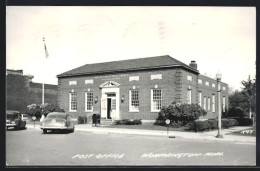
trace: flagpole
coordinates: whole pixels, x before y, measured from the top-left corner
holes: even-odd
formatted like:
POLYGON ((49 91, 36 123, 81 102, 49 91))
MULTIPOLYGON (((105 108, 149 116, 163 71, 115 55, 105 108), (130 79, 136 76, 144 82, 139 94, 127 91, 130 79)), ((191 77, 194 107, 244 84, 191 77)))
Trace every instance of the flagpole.
MULTIPOLYGON (((43 76, 42 89, 42 103, 44 106, 44 89, 45 75, 45 60, 44 58, 43 67, 43 76)), ((45 47, 45 38, 43 37, 44 49, 45 47)), ((46 54, 45 53, 45 55, 46 55, 46 54)))

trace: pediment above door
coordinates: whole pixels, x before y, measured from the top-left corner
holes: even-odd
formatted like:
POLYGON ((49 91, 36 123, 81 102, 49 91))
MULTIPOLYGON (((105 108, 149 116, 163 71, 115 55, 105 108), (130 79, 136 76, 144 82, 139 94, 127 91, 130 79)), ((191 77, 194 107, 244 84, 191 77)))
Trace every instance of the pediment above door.
POLYGON ((108 81, 100 85, 100 88, 111 88, 118 87, 121 85, 119 83, 112 81, 108 81))

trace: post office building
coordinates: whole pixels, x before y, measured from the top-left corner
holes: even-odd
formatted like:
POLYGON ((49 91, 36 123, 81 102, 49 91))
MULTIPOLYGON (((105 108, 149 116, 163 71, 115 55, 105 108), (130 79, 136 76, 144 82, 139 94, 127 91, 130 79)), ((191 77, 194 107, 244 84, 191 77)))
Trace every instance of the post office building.
MULTIPOLYGON (((170 104, 174 100, 181 103, 196 103, 202 106, 208 113, 205 118, 214 118, 218 116, 217 80, 200 74, 195 61, 191 61, 189 66, 167 55, 161 56, 101 63, 91 64, 87 64, 58 75, 58 102, 59 106, 76 118, 79 116, 86 116, 90 118, 94 114, 100 114, 102 119, 141 119, 144 121, 153 121, 157 118, 161 108, 166 105, 170 104)), ((220 82, 222 111, 228 109, 228 84, 220 82)))

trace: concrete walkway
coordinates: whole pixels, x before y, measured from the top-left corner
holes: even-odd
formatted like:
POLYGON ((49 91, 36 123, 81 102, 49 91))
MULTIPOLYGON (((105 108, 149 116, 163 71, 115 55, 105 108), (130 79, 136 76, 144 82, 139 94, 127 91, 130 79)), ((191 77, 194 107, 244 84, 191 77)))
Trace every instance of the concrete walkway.
MULTIPOLYGON (((189 132, 171 131, 171 128, 167 135, 167 132, 165 128, 165 131, 159 130, 152 130, 136 129, 114 128, 110 128, 106 126, 100 126, 96 127, 91 125, 92 124, 76 124, 75 127, 75 131, 84 131, 93 133, 98 134, 128 134, 135 135, 156 136, 160 136, 168 138, 180 138, 197 139, 204 140, 225 141, 230 141, 244 143, 256 143, 256 137, 252 136, 234 135, 229 135, 230 133, 244 130, 252 128, 253 127, 240 126, 232 127, 228 129, 222 129, 222 134, 224 138, 216 138, 217 133, 218 135, 218 130, 211 131, 205 132, 199 132, 197 133, 193 132, 189 132)), ((35 123, 35 127, 32 123, 28 123, 26 128, 33 128, 41 130, 40 129, 40 125, 35 123)))

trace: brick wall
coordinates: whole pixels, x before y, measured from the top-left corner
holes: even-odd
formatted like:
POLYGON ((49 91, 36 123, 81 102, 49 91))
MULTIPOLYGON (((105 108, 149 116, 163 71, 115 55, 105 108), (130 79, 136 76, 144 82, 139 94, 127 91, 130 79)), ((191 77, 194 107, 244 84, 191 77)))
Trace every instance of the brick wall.
MULTIPOLYGON (((199 74, 199 79, 203 82, 200 84, 198 84, 198 91, 201 92, 202 96, 202 108, 204 105, 204 97, 206 97, 206 106, 207 116, 202 118, 216 118, 218 115, 218 101, 217 86, 217 82, 216 80, 206 76, 200 75, 199 74), (212 111, 212 95, 215 95, 215 112, 212 111), (210 104, 211 102, 210 109, 211 110, 208 110, 208 98, 210 98, 210 104), (208 85, 206 85, 206 82, 208 82, 208 85), (214 86, 215 83, 215 88, 214 86)), ((223 104, 223 97, 226 97, 226 109, 228 109, 228 85, 224 83, 221 82, 220 85, 221 85, 221 89, 223 89, 224 86, 225 88, 226 89, 221 91, 221 104, 223 104)))
MULTIPOLYGON (((41 104, 42 102, 42 89, 38 87, 41 87, 42 83, 32 83, 37 85, 37 87, 36 87, 31 87, 28 81, 28 77, 23 75, 18 75, 8 74, 6 77, 6 106, 8 110, 17 110, 24 113, 26 110, 28 105, 35 103, 36 104, 41 104)), ((57 104, 57 85, 51 85, 52 89, 45 89, 45 103, 50 103, 57 104)), ((48 84, 47 87, 48 88, 48 84)))
POLYGON ((77 99, 78 107, 77 112, 70 112, 72 116, 87 115, 91 115, 91 113, 100 113, 101 104, 100 100, 101 96, 101 89, 98 87, 102 84, 107 81, 114 81, 120 84, 120 98, 124 95, 125 100, 122 102, 120 101, 120 112, 121 118, 138 119, 149 120, 158 118, 158 112, 151 112, 151 89, 154 89, 156 85, 158 89, 162 89, 162 106, 167 105, 174 100, 176 95, 175 90, 176 88, 174 83, 175 79, 175 74, 176 70, 168 70, 145 71, 122 73, 118 74, 100 75, 79 77, 67 78, 60 78, 59 81, 60 85, 59 90, 59 104, 64 110, 69 112, 69 92, 73 89, 74 92, 77 92, 77 99), (94 112, 89 113, 85 112, 84 93, 89 90, 93 91, 94 97, 98 96, 98 102, 94 104, 94 112), (136 90, 139 90, 139 112, 129 112, 129 91, 133 89, 134 86, 136 90), (162 79, 151 80, 151 75, 156 75, 158 74, 162 74, 162 79), (129 76, 139 76, 139 81, 129 81, 129 76), (85 80, 89 79, 93 79, 93 84, 85 84, 85 80), (77 81, 77 85, 69 85, 69 81, 77 81))
MULTIPOLYGON (((202 97, 204 96, 212 98, 212 94, 215 94, 216 112, 214 113, 208 110, 208 115, 204 118, 216 117, 217 109, 217 92, 216 94, 217 83, 213 89, 211 84, 217 82, 214 79, 196 74, 187 70, 175 68, 176 69, 165 69, 145 71, 140 71, 120 73, 97 75, 85 76, 71 77, 59 78, 58 97, 59 106, 74 117, 85 116, 91 117, 93 113, 100 113, 101 107, 101 89, 99 86, 107 81, 113 81, 119 83, 120 92, 119 99, 123 96, 125 100, 122 103, 120 99, 120 115, 122 119, 131 119, 154 120, 158 117, 158 112, 151 112, 151 89, 157 88, 158 89, 162 89, 162 106, 165 106, 176 100, 182 103, 187 103, 187 94, 188 88, 191 88, 192 96, 192 103, 198 103, 198 91, 202 92, 202 97), (139 112, 129 112, 129 91, 134 89, 139 91, 139 112), (93 105, 94 111, 92 112, 85 112, 85 92, 92 91, 94 98, 97 97, 98 101, 93 105), (69 94, 72 90, 77 93, 77 112, 69 112, 69 94), (158 74, 162 74, 162 79, 151 80, 151 75, 156 75, 158 74), (139 76, 139 81, 133 80, 134 81, 129 81, 130 76, 139 76), (93 80, 93 84, 85 84, 85 80, 93 80), (69 81, 76 81, 78 85, 69 85, 69 81), (203 85, 198 84, 198 79, 202 80, 203 85), (205 81, 209 81, 209 86, 205 86, 205 81), (192 80, 188 79, 192 78, 192 80)), ((221 83, 226 87, 226 91, 221 93, 227 97, 228 84, 221 83)), ((226 104, 228 104, 228 98, 226 98, 226 104)))

